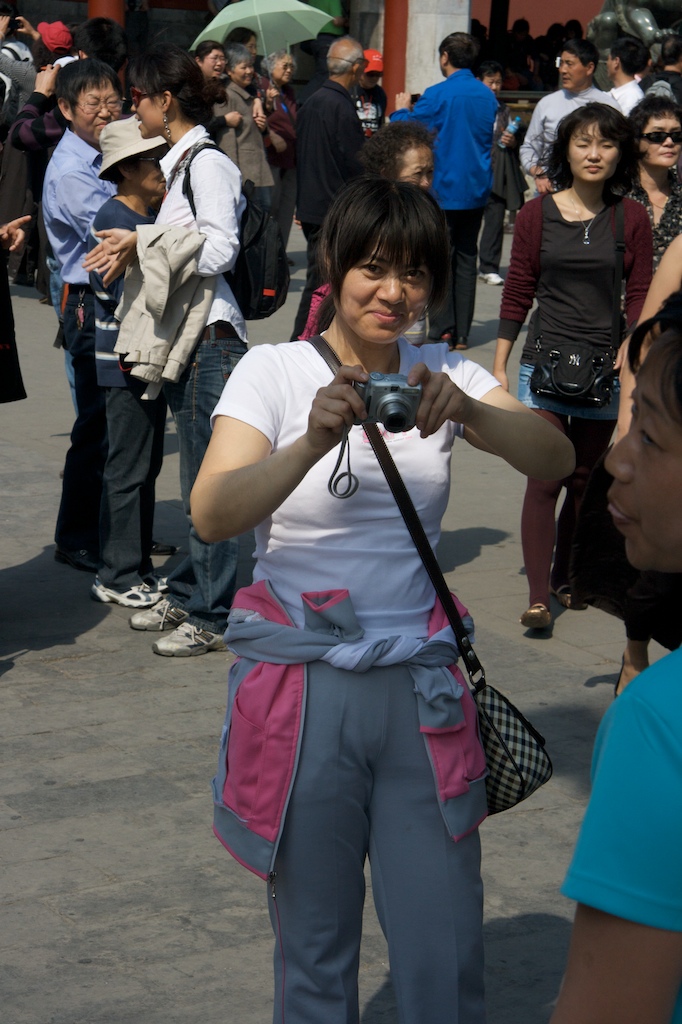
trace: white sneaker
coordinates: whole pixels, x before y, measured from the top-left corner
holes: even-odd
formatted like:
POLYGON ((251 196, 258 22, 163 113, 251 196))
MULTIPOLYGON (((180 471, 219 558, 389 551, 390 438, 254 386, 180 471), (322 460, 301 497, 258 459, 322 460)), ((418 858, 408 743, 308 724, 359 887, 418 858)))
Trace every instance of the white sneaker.
POLYGON ((95 582, 91 588, 91 594, 94 599, 106 603, 114 603, 126 607, 133 607, 148 608, 160 601, 162 595, 147 583, 136 585, 122 593, 107 587, 96 577, 95 582))
POLYGON ((479 279, 483 281, 487 284, 496 286, 500 286, 504 284, 504 280, 499 274, 495 273, 479 273, 478 275, 479 279))
POLYGON ((152 608, 135 614, 129 618, 129 625, 136 630, 161 631, 174 629, 188 618, 188 613, 181 609, 171 604, 170 600, 165 598, 161 600, 162 594, 157 594, 158 603, 152 608))
POLYGON ((198 628, 190 623, 185 622, 166 637, 153 643, 152 648, 155 653, 165 656, 189 657, 203 654, 212 651, 222 651, 226 650, 222 635, 198 628))

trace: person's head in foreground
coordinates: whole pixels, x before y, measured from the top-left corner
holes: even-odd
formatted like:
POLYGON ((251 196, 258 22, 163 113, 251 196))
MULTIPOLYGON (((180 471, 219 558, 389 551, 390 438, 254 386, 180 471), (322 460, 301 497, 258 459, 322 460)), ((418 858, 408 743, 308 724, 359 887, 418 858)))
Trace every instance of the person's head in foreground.
POLYGON ((624 536, 628 560, 638 569, 652 569, 664 572, 682 572, 682 410, 682 292, 671 297, 657 316, 639 326, 631 339, 629 351, 633 368, 637 367, 641 346, 650 332, 656 333, 646 359, 638 369, 630 430, 613 448, 607 457, 606 467, 615 480, 609 492, 610 509, 614 524, 624 536))
MULTIPOLYGON (((645 668, 608 709, 597 735, 592 767, 592 792, 562 893, 578 903, 566 970, 552 1024, 682 1024, 682 818, 678 812, 682 780, 682 650, 676 650, 645 668)), ((627 557, 636 568, 672 574, 682 570, 682 294, 677 291, 655 317, 637 326, 629 345, 630 361, 637 374, 630 431, 609 452, 604 466, 614 479, 607 498, 614 524, 624 537, 627 557), (651 340, 644 363, 639 355, 651 340)))

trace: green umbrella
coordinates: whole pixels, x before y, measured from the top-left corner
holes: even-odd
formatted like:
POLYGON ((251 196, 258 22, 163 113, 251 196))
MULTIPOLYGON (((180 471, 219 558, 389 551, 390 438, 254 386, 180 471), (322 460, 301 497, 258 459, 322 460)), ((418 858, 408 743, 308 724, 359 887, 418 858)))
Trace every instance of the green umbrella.
POLYGON ((298 0, 240 0, 222 9, 217 15, 197 37, 192 45, 193 50, 203 40, 214 39, 222 43, 228 33, 238 25, 252 29, 258 36, 259 52, 268 54, 280 49, 288 49, 292 44, 315 37, 322 28, 329 23, 330 15, 298 0))

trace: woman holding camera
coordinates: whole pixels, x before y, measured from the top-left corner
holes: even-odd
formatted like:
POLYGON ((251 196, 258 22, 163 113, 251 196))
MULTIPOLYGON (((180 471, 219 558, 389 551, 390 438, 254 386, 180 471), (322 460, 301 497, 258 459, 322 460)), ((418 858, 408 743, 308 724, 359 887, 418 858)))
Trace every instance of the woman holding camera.
POLYGON ((429 304, 440 304, 447 290, 448 239, 444 216, 431 196, 413 184, 361 177, 344 187, 330 208, 320 242, 325 276, 331 286, 324 337, 342 364, 335 375, 310 342, 255 347, 236 368, 215 411, 213 436, 192 494, 192 518, 205 540, 215 541, 256 528, 255 584, 236 594, 226 640, 241 655, 229 681, 229 709, 215 790, 215 832, 235 857, 270 883, 268 902, 276 938, 275 1019, 343 1024, 358 1020, 357 978, 364 896, 364 860, 370 855, 376 908, 388 942, 400 1024, 480 1024, 484 1021, 478 824, 486 816, 485 767, 472 700, 455 665, 457 653, 424 569, 362 429, 366 408, 354 385, 367 383, 369 373, 403 374, 409 387, 422 386, 414 428, 385 437, 435 547, 449 495, 450 448, 459 436, 532 475, 571 471, 573 454, 567 440, 512 399, 484 369, 439 344, 420 352, 400 336, 429 304), (340 501, 328 488, 345 437, 358 490, 340 501))
MULTIPOLYGON (((617 383, 607 405, 582 404, 582 399, 533 393, 531 382, 535 368, 551 366, 552 354, 565 352, 578 340, 589 342, 589 350, 581 359, 608 359, 613 349, 612 326, 616 261, 617 205, 622 204, 627 319, 630 324, 638 319, 651 278, 652 238, 646 211, 637 203, 621 196, 630 186, 636 167, 634 133, 622 113, 600 103, 587 103, 560 121, 548 172, 558 191, 528 202, 517 215, 510 265, 502 298, 494 375, 508 390, 507 361, 535 297, 539 303, 531 319, 521 359, 518 390, 520 401, 564 433, 576 448, 576 468, 570 476, 541 481, 530 475, 524 501, 521 526, 523 552, 530 593, 529 607, 519 621, 530 630, 551 626, 550 591, 562 606, 570 609, 569 558, 576 518, 590 472, 608 445, 618 413, 617 383), (567 494, 555 529, 555 509, 562 486, 567 494)), ((564 390, 571 386, 572 367, 561 364, 556 377, 564 390)))

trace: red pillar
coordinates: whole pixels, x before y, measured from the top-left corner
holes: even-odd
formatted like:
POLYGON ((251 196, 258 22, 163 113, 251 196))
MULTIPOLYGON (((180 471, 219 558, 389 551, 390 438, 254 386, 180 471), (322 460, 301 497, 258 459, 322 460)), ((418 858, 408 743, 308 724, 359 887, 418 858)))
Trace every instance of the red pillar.
POLYGON ((125 25, 125 5, 124 0, 88 0, 88 18, 99 17, 106 17, 118 22, 123 28, 125 25))
POLYGON ((387 95, 388 104, 387 113, 392 113, 395 108, 395 97, 396 93, 404 90, 406 82, 406 58, 409 6, 409 0, 385 0, 384 27, 384 44, 383 48, 384 68, 382 83, 387 95))

